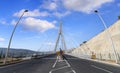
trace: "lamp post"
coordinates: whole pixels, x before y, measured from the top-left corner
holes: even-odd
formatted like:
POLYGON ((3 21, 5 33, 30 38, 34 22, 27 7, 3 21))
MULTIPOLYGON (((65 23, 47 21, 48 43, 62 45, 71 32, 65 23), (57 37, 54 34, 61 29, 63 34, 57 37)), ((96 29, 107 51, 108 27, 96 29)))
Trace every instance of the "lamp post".
POLYGON ((104 27, 105 27, 106 31, 106 36, 107 34, 109 38, 112 46, 115 58, 116 63, 118 63, 118 58, 117 54, 113 40, 111 35, 110 34, 110 33, 107 26, 106 25, 106 24, 102 17, 97 10, 93 11, 96 13, 102 22, 104 27))
POLYGON ((8 56, 9 51, 11 44, 12 38, 16 29, 18 25, 18 24, 23 16, 25 12, 28 12, 28 10, 24 10, 24 11, 18 20, 12 32, 9 42, 8 47, 5 54, 5 58, 3 63, 6 64, 6 63, 8 56))

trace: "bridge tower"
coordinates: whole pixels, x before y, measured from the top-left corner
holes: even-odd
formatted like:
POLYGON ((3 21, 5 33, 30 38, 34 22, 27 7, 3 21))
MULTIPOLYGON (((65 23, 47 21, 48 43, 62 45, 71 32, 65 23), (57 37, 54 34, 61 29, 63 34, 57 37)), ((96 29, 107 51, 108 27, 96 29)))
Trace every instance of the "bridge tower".
POLYGON ((64 37, 62 30, 62 22, 60 22, 60 25, 57 38, 54 50, 56 52, 58 49, 58 47, 61 40, 61 48, 60 46, 59 50, 62 49, 63 51, 63 48, 66 52, 67 49, 64 37))

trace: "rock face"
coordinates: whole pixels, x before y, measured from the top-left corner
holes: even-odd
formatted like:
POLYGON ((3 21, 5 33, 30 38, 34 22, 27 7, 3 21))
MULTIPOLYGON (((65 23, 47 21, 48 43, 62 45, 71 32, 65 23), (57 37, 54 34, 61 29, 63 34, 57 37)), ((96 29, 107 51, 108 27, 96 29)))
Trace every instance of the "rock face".
POLYGON ((120 20, 119 20, 111 26, 106 30, 101 32, 101 33, 97 35, 85 43, 80 46, 74 50, 73 49, 72 54, 78 53, 78 55, 84 54, 85 55, 91 56, 91 54, 95 54, 96 56, 96 58, 101 59, 115 60, 114 52, 113 51, 112 44, 109 37, 107 33, 107 31, 109 32, 112 38, 113 42, 115 46, 115 49, 117 53, 118 58, 120 61, 120 20))

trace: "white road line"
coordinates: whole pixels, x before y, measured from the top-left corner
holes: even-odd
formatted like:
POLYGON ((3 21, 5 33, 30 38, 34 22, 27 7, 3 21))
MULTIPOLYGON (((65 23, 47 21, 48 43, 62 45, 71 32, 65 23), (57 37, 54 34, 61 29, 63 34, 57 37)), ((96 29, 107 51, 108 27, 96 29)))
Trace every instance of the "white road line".
POLYGON ((71 67, 69 63, 65 60, 65 61, 69 67, 71 67))
MULTIPOLYGON (((65 61, 68 65, 70 68, 71 66, 66 59, 65 61)), ((72 69, 72 72, 75 73, 76 73, 75 70, 72 69)))
MULTIPOLYGON (((56 69, 53 69, 50 71, 48 72, 51 73, 54 71, 59 70, 65 68, 71 67, 71 66, 68 62, 67 60, 64 60, 68 66, 64 66, 56 69)), ((53 66, 51 67, 55 68, 56 65, 58 61, 58 55, 57 58, 53 66)), ((75 70, 71 69, 73 70, 68 72, 67 73, 71 72, 76 73, 75 70)))
POLYGON ((8 65, 4 66, 1 66, 0 69, 9 67, 18 65, 23 64, 29 62, 27 61, 23 61, 13 64, 8 65))
POLYGON ((110 71, 102 68, 98 67, 94 65, 90 65, 93 67, 100 70, 110 73, 114 73, 110 71))
POLYGON ((74 71, 67 71, 69 72, 64 72, 66 73, 70 73, 74 71))
POLYGON ((68 66, 65 66, 63 67, 51 70, 51 72, 54 71, 59 70, 64 68, 68 68, 68 66))
POLYGON ((58 58, 58 56, 53 66, 52 65, 53 69, 56 65, 58 58))
MULTIPOLYGON (((55 58, 42 58, 45 59, 57 59, 55 58)), ((69 59, 77 59, 75 58, 66 58, 69 59)))
POLYGON ((45 59, 52 59, 53 60, 57 58, 42 58, 45 59))
POLYGON ((49 73, 52 73, 52 71, 49 71, 49 73))
POLYGON ((75 70, 71 70, 74 72, 72 73, 76 73, 75 70))

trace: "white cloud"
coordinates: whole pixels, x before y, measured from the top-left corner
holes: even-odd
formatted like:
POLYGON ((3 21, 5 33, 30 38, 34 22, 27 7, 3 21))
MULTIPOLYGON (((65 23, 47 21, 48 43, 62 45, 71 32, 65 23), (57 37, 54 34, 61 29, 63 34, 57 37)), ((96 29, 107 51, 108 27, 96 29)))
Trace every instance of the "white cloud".
POLYGON ((46 42, 45 44, 48 46, 54 46, 56 44, 52 42, 46 42))
POLYGON ((115 0, 62 0, 63 4, 65 7, 66 8, 70 10, 78 11, 82 12, 89 13, 95 9, 96 9, 100 8, 103 4, 112 2, 115 0))
MULTIPOLYGON (((49 14, 49 13, 45 11, 41 12, 37 9, 34 9, 36 10, 26 12, 24 15, 26 17, 31 16, 31 17, 44 16, 48 16, 49 14)), ((18 12, 14 13, 14 16, 20 17, 24 11, 26 9, 23 9, 18 12)))
POLYGON ((35 35, 37 36, 31 36, 33 37, 28 36, 30 37, 26 37, 22 40, 28 40, 39 39, 41 38, 40 35, 35 35))
POLYGON ((2 19, 0 20, 0 24, 7 24, 6 20, 2 19))
POLYGON ((57 6, 56 2, 44 2, 43 5, 40 6, 46 9, 52 10, 56 10, 57 6))
POLYGON ((4 38, 0 37, 0 42, 4 42, 6 40, 4 38))
POLYGON ((30 17, 26 18, 26 19, 22 21, 22 23, 25 27, 26 29, 30 30, 34 30, 38 31, 43 32, 49 29, 55 28, 55 24, 53 22, 49 22, 45 20, 38 19, 30 17))
POLYGON ((118 3, 117 6, 120 7, 120 3, 118 3))
POLYGON ((56 24, 58 22, 55 20, 51 23, 56 24))
POLYGON ((66 16, 71 13, 69 12, 71 11, 67 11, 63 13, 55 12, 54 11, 53 15, 59 17, 59 18, 62 17, 66 16))
POLYGON ((16 24, 16 21, 14 20, 12 20, 11 24, 14 25, 16 24))
POLYGON ((0 23, 2 24, 6 24, 6 21, 1 21, 0 23))

